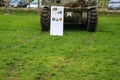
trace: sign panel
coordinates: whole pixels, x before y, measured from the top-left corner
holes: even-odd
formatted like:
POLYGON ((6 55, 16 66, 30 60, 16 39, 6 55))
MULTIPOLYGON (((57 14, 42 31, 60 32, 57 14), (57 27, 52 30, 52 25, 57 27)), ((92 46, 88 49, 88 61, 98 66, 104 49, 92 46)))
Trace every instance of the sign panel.
POLYGON ((58 36, 63 36, 63 26, 64 22, 63 24, 64 20, 64 7, 62 6, 51 6, 51 18, 50 31, 50 35, 51 35, 55 36, 53 35, 58 36))

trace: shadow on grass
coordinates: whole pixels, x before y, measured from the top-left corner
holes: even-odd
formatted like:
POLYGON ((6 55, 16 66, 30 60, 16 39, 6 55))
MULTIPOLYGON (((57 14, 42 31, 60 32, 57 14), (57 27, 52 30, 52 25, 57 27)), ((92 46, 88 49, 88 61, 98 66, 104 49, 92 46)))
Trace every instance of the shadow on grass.
POLYGON ((70 24, 65 24, 64 27, 65 30, 72 31, 86 31, 86 26, 76 24, 68 25, 70 24))

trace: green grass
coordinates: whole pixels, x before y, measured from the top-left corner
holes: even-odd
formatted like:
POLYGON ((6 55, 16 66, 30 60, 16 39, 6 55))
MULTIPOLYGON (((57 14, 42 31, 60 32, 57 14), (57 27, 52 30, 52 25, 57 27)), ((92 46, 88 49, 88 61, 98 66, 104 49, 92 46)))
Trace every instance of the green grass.
POLYGON ((118 15, 110 15, 104 16, 106 15, 100 15, 99 17, 99 21, 97 31, 98 32, 92 33, 85 31, 81 31, 77 29, 71 30, 73 29, 65 29, 64 32, 64 36, 62 37, 55 36, 53 37, 49 35, 49 32, 40 32, 39 21, 39 16, 35 15, 2 15, 1 13, 0 18, 0 80, 119 80, 120 72, 120 37, 120 16, 118 15))

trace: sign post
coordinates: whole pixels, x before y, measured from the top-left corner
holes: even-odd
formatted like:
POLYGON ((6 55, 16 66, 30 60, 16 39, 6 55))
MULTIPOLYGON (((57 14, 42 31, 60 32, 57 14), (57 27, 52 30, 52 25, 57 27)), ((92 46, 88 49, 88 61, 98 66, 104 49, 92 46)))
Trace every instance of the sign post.
POLYGON ((64 7, 62 6, 51 6, 51 17, 50 30, 50 35, 55 36, 63 36, 63 31, 64 17, 64 7))

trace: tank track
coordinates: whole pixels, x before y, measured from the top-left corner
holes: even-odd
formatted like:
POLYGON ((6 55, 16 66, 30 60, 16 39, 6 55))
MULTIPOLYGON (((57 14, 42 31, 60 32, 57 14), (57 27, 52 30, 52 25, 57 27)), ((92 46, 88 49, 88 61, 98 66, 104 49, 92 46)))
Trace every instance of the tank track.
POLYGON ((50 9, 48 7, 44 7, 41 12, 41 30, 44 31, 49 31, 50 29, 50 9))
POLYGON ((98 14, 96 9, 91 9, 88 13, 88 20, 87 31, 91 32, 95 32, 96 30, 96 28, 98 20, 98 14))

